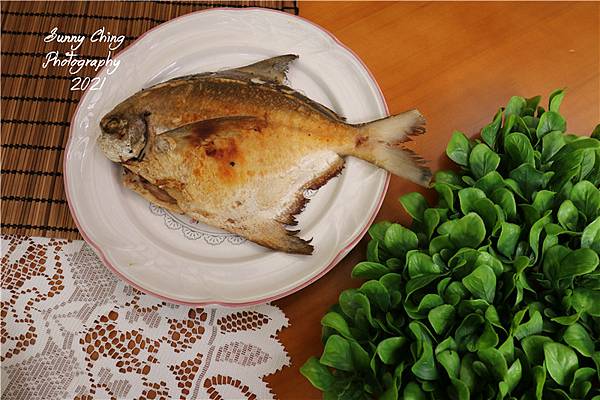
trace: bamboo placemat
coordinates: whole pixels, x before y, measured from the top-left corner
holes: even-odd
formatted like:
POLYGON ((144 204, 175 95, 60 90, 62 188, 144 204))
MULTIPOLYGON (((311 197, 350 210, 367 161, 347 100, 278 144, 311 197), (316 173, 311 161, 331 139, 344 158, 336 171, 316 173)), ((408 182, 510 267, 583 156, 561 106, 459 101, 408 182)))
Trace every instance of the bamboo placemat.
MULTIPOLYGON (((68 138, 70 121, 83 92, 69 90, 74 76, 96 76, 93 68, 85 68, 75 75, 70 75, 66 67, 41 67, 48 50, 61 50, 61 57, 69 47, 67 43, 49 45, 43 40, 53 27, 58 27, 58 31, 65 34, 90 35, 101 27, 116 35, 125 35, 125 42, 119 51, 149 29, 178 16, 201 9, 224 6, 231 7, 257 6, 281 10, 298 14, 296 1, 258 1, 208 2, 175 1, 133 2, 5 2, 1 3, 2 21, 1 60, 2 64, 1 85, 1 154, 2 169, 1 193, 2 207, 1 226, 3 233, 33 236, 48 236, 75 239, 81 238, 70 215, 64 192, 62 164, 65 147, 68 138)), ((86 40, 77 51, 81 58, 106 58, 107 48, 86 40)))

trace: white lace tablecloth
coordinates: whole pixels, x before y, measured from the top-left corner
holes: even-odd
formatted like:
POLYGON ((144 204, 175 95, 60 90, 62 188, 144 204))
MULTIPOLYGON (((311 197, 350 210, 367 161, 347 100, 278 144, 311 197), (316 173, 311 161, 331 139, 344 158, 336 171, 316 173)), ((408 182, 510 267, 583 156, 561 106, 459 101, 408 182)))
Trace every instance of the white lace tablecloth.
POLYGON ((1 349, 2 399, 147 399, 171 398, 194 399, 270 399, 274 397, 262 378, 290 363, 284 347, 277 340, 277 332, 288 324, 287 318, 278 307, 267 305, 238 309, 215 307, 193 308, 171 304, 144 294, 120 281, 103 266, 90 247, 85 242, 11 236, 2 236, 1 349))

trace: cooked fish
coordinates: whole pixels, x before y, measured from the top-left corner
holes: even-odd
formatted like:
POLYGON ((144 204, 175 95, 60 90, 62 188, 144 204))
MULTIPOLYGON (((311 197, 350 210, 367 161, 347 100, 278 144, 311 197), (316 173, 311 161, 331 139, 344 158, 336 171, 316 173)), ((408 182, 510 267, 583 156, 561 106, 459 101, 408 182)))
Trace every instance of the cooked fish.
POLYGON ((105 155, 125 168, 124 185, 150 201, 177 213, 183 213, 199 221, 239 235, 271 249, 300 254, 312 254, 313 246, 285 227, 296 223, 295 217, 302 209, 306 201, 302 194, 305 189, 320 187, 342 170, 345 156, 357 157, 422 185, 428 184, 431 174, 418 156, 400 145, 411 137, 424 132, 424 118, 415 110, 367 123, 349 124, 331 110, 311 100, 283 84, 289 63, 298 56, 285 55, 233 70, 187 76, 173 79, 138 92, 118 105, 101 120, 101 134, 97 141, 105 155))

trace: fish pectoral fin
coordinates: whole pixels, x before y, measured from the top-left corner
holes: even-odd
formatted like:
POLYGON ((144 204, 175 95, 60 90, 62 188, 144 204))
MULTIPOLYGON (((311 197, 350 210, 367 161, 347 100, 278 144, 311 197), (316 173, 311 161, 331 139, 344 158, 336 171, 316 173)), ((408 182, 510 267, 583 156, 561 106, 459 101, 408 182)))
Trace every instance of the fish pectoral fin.
POLYGON ((237 133, 241 131, 253 130, 259 132, 267 126, 267 122, 263 119, 252 116, 232 116, 196 121, 163 133, 157 137, 156 145, 158 151, 164 151, 168 143, 165 144, 163 139, 172 138, 178 141, 187 141, 194 145, 200 145, 206 139, 210 137, 225 133, 237 133))
POLYGON ((290 63, 294 60, 298 58, 298 56, 293 54, 288 54, 271 58, 246 66, 234 69, 236 71, 247 73, 254 75, 258 78, 260 78, 280 84, 284 83, 290 63))

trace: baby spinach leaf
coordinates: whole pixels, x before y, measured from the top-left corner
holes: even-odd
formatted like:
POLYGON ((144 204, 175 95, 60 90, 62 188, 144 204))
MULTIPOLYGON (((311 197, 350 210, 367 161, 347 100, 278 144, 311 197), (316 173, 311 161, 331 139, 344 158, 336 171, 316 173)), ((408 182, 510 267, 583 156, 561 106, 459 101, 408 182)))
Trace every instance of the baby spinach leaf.
POLYGON ((441 268, 433 262, 432 258, 428 254, 415 250, 411 250, 407 255, 407 261, 406 265, 409 277, 414 278, 423 275, 434 274, 438 274, 442 272, 441 268))
POLYGON ((546 185, 548 180, 546 174, 536 169, 531 164, 523 164, 518 167, 509 173, 510 178, 514 180, 523 194, 527 199, 531 198, 534 192, 539 190, 546 185))
POLYGON ((469 166, 474 176, 478 179, 492 171, 496 170, 500 162, 500 157, 486 145, 481 143, 474 147, 469 156, 469 161, 468 159, 469 166))
POLYGON ((505 188, 499 188, 492 193, 491 198, 494 202, 500 206, 504 212, 508 220, 514 220, 517 215, 516 202, 514 196, 512 192, 505 188))
POLYGON ((559 89, 552 92, 552 93, 549 97, 549 111, 552 111, 558 113, 565 94, 564 89, 559 89))
POLYGON ((371 226, 368 231, 369 234, 373 240, 377 240, 378 242, 383 243, 384 239, 385 233, 390 226, 392 225, 392 223, 387 221, 381 221, 371 226))
POLYGON ((546 367, 538 365, 532 368, 532 374, 534 379, 535 385, 535 392, 536 400, 543 400, 543 391, 546 380, 546 367))
POLYGON ((406 400, 426 400, 427 398, 425 392, 423 392, 417 383, 413 382, 409 382, 405 387, 403 393, 403 399, 406 400))
POLYGON ((508 370, 506 375, 503 381, 499 383, 500 391, 500 395, 504 396, 512 392, 516 387, 520 381, 522 377, 522 368, 520 360, 516 359, 508 370))
POLYGON ((460 368, 460 358, 457 352, 457 346, 452 337, 448 337, 437 346, 435 350, 435 357, 439 364, 440 363, 445 370, 449 377, 453 379, 457 379, 459 374, 460 368))
POLYGON ((565 132, 566 128, 566 122, 562 116, 556 112, 552 111, 548 111, 543 113, 540 118, 539 124, 538 124, 536 132, 538 138, 542 138, 546 134, 552 131, 556 131, 565 132))
POLYGON ((499 110, 494 117, 492 122, 482 129, 481 133, 481 137, 488 146, 493 149, 495 148, 496 140, 497 136, 502 120, 502 110, 499 110))
POLYGON ((423 215, 425 211, 428 207, 428 203, 422 194, 417 192, 413 192, 408 194, 401 196, 399 200, 402 205, 409 215, 414 219, 418 221, 423 221, 424 216, 423 215))
POLYGON ((497 349, 493 348, 488 348, 477 351, 477 355, 481 361, 485 364, 489 371, 494 375, 495 379, 499 380, 503 380, 507 375, 508 369, 506 361, 501 353, 497 349))
POLYGON ((460 207, 463 214, 467 214, 473 210, 475 202, 480 199, 486 198, 485 193, 481 190, 476 188, 470 187, 472 188, 468 188, 462 189, 458 192, 460 207))
POLYGON ((541 314, 537 311, 533 311, 530 318, 527 322, 518 325, 518 326, 513 333, 514 337, 519 340, 531 335, 537 334, 542 332, 543 324, 543 320, 541 314))
POLYGON ((537 335, 532 335, 524 338, 520 342, 522 347, 531 366, 538 365, 542 365, 544 361, 544 343, 554 342, 549 337, 537 335))
POLYGON ((359 292, 365 294, 369 300, 370 304, 375 305, 384 312, 387 312, 390 307, 391 300, 388 292, 384 285, 377 280, 371 280, 366 282, 359 288, 359 292))
POLYGON ((458 246, 475 248, 481 244, 485 237, 486 232, 484 223, 480 216, 475 213, 469 213, 457 221, 453 226, 449 234, 449 238, 451 242, 458 246))
POLYGON ((352 355, 350 347, 350 342, 342 337, 337 335, 330 336, 325 345, 323 353, 319 361, 321 364, 335 368, 344 371, 354 371, 354 365, 352 359, 352 355))
POLYGON ((600 215, 600 189, 596 188, 590 181, 580 181, 572 189, 570 195, 570 199, 577 208, 586 216, 588 221, 592 221, 600 215))
POLYGON ((574 373, 577 369, 579 365, 576 353, 571 348, 560 343, 550 342, 543 344, 546 369, 555 382, 564 387, 570 383, 574 373))
POLYGON ((575 288, 572 295, 571 300, 571 304, 575 311, 579 313, 585 312, 592 316, 596 317, 600 317, 600 291, 596 291, 585 288, 575 288))
POLYGON ((483 191, 486 195, 490 196, 494 191, 504 186, 504 181, 501 175, 496 171, 491 171, 478 180, 475 184, 474 187, 483 191))
POLYGON ((428 319, 432 327, 437 334, 440 335, 454 322, 455 310, 453 306, 449 304, 442 304, 430 310, 428 314, 428 319))
POLYGON ((600 255, 600 217, 598 217, 584 229, 581 238, 581 247, 585 248, 589 248, 595 251, 600 255))
POLYGON ((395 256, 402 257, 410 250, 418 248, 418 240, 415 233, 399 224, 392 224, 387 230, 384 237, 384 242, 387 249, 395 256))
POLYGON ((586 274, 595 270, 599 262, 598 254, 590 249, 582 248, 568 253, 561 261, 561 266, 556 275, 557 279, 569 278, 586 274))
POLYGON ((376 352, 379 357, 384 364, 391 365, 395 365, 401 361, 404 357, 402 349, 407 344, 408 340, 404 337, 391 337, 381 341, 377 346, 376 352))
POLYGON ((335 312, 328 312, 321 320, 321 324, 326 327, 330 327, 347 339, 353 339, 346 320, 339 314, 335 312))
POLYGON ((514 253, 517 244, 519 240, 521 229, 518 225, 510 223, 504 222, 501 225, 500 235, 498 240, 497 247, 500 252, 507 257, 511 257, 514 253))
POLYGON ((354 267, 352 271, 352 277, 356 278, 373 279, 378 279, 387 273, 391 272, 389 268, 382 264, 374 262, 361 262, 354 267))
POLYGON ((505 136, 504 148, 506 152, 512 160, 515 166, 517 166, 526 163, 535 166, 534 154, 534 150, 528 137, 521 133, 515 132, 505 136))
POLYGON ((558 153, 561 148, 566 144, 563 133, 559 131, 553 131, 546 134, 542 139, 542 151, 541 155, 542 159, 542 162, 546 163, 550 161, 554 155, 558 153))
POLYGON ((300 367, 300 373, 304 376, 310 381, 313 386, 323 391, 327 391, 334 382, 335 378, 328 368, 319 362, 319 360, 315 357, 310 357, 304 365, 300 367))
POLYGON ((523 110, 526 106, 526 100, 522 97, 518 96, 515 96, 511 97, 506 107, 504 112, 505 116, 515 115, 517 116, 521 115, 521 114, 523 110))
POLYGON ((460 165, 467 166, 471 147, 469 140, 462 132, 455 131, 452 136, 448 144, 446 149, 446 153, 449 158, 455 162, 460 165))
POLYGON ((486 265, 481 265, 474 270, 471 274, 462 279, 463 285, 470 291, 473 296, 486 300, 488 303, 492 303, 494 299, 496 286, 496 276, 491 268, 486 265))
POLYGON ((571 230, 577 229, 577 224, 579 216, 577 208, 572 201, 567 199, 563 201, 558 211, 557 216, 559 223, 565 228, 571 230))
POLYGON ((570 393, 573 397, 578 398, 585 398, 592 387, 592 383, 591 381, 596 371, 592 368, 583 367, 585 368, 580 368, 575 371, 573 381, 570 386, 570 393))
POLYGON ((587 357, 591 357, 594 351, 594 344, 588 333, 584 327, 577 322, 566 329, 563 335, 563 340, 569 345, 583 355, 587 357))

